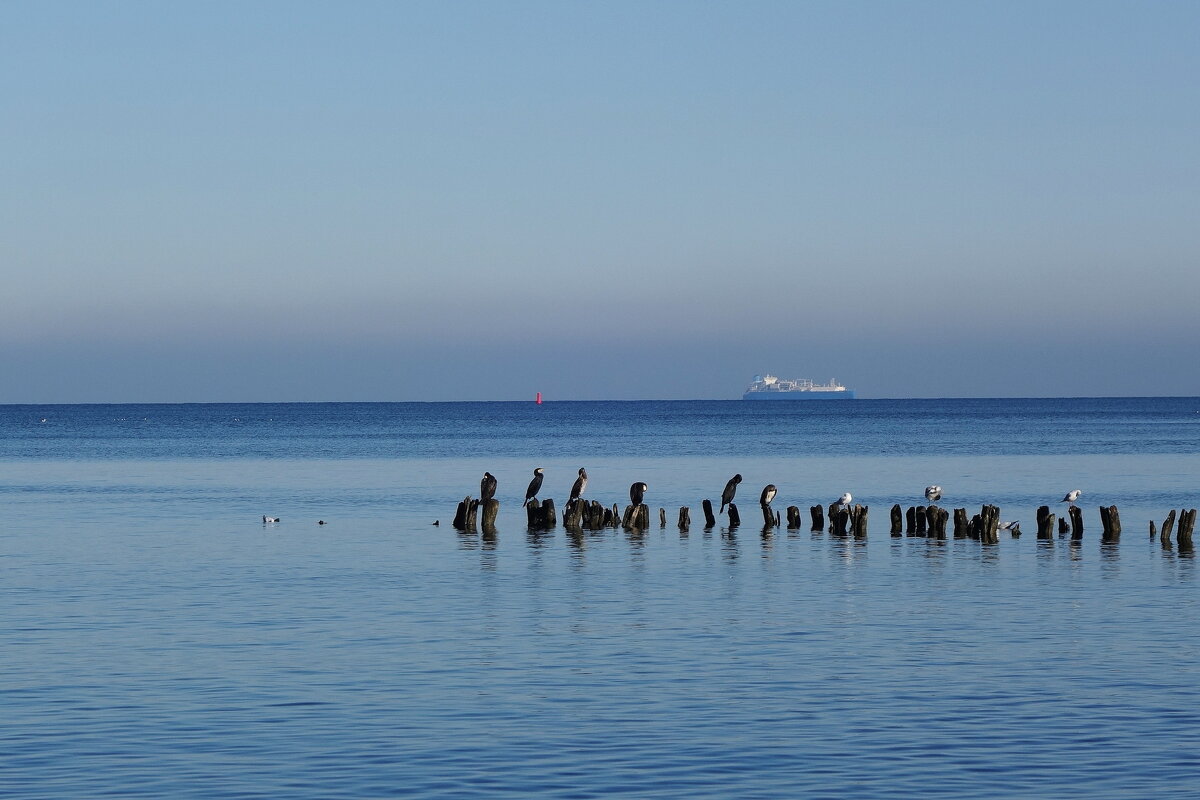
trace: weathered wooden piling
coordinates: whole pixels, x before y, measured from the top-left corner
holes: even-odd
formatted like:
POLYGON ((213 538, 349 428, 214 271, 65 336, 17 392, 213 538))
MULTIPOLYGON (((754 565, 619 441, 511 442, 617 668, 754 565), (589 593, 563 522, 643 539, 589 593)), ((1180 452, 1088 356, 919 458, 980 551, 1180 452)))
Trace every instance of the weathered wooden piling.
POLYGON ((713 507, 711 501, 705 498, 702 503, 702 508, 705 518, 705 528, 713 528, 716 524, 716 519, 713 513, 713 507))
POLYGON ((470 496, 467 496, 458 504, 456 512, 452 522, 453 527, 459 530, 464 530, 466 526, 467 513, 470 507, 472 500, 470 496))
POLYGON ((681 532, 686 532, 690 527, 690 508, 685 506, 686 507, 680 507, 677 526, 681 532))
POLYGON ((925 537, 927 534, 927 519, 925 506, 916 506, 914 510, 915 524, 915 535, 918 537, 925 537))
POLYGON ((979 521, 977 531, 978 535, 971 538, 978 538, 982 544, 997 544, 999 540, 998 529, 1000 510, 998 506, 986 504, 981 507, 981 513, 974 518, 979 521))
POLYGON ((911 536, 915 535, 916 527, 916 511, 915 507, 911 506, 905 511, 905 518, 906 522, 905 533, 907 536, 911 536))
POLYGON ((1194 508, 1187 511, 1181 511, 1179 517, 1176 542, 1181 551, 1189 551, 1193 549, 1193 545, 1192 536, 1198 510, 1194 508))
POLYGON ((810 507, 811 527, 811 531, 823 531, 825 527, 825 521, 822 505, 814 505, 810 507))
POLYGON ((850 514, 848 509, 842 508, 832 504, 829 509, 829 533, 836 535, 843 536, 847 535, 847 526, 850 520, 850 514))
POLYGON ((867 524, 869 507, 864 505, 855 504, 849 512, 850 531, 855 538, 866 538, 867 534, 867 524))
POLYGON ((759 505, 763 515, 764 525, 769 528, 776 526, 776 516, 770 504, 769 503, 761 504, 759 505))
POLYGON ((1167 548, 1171 548, 1171 538, 1176 518, 1176 511, 1172 509, 1163 523, 1160 536, 1160 542, 1163 547, 1167 548))
POLYGON ((665 528, 667 524, 667 513, 665 508, 661 507, 659 509, 659 513, 660 529, 665 528))
POLYGON ((789 530, 800 529, 802 518, 800 509, 796 506, 788 506, 786 510, 787 518, 787 526, 789 530))
POLYGON ((466 513, 465 528, 471 530, 475 529, 477 521, 477 513, 479 505, 479 501, 473 499, 469 501, 466 513))
POLYGON ((1050 512, 1049 505, 1043 505, 1038 508, 1036 513, 1037 531, 1037 539, 1041 540, 1045 539, 1048 540, 1053 538, 1056 516, 1050 512))
POLYGON ((497 517, 500 505, 499 501, 492 498, 490 498, 482 502, 481 524, 486 528, 493 528, 497 517))
POLYGON ((1064 516, 1059 518, 1058 532, 1060 537, 1068 533, 1070 529, 1067 516, 1064 516))
POLYGON ((740 525, 740 514, 735 503, 729 503, 727 510, 729 522, 729 527, 733 528, 740 525))
POLYGON ((897 537, 902 535, 904 518, 902 507, 898 504, 894 504, 890 510, 890 521, 891 525, 890 532, 891 536, 897 537))
POLYGON ((1076 506, 1070 506, 1068 512, 1071 522, 1071 539, 1077 541, 1082 540, 1084 529, 1081 510, 1076 506))
POLYGON ((564 509, 563 520, 564 526, 568 528, 578 529, 582 529, 584 522, 584 513, 586 506, 586 502, 581 498, 575 498, 568 501, 564 509))
POLYGON ((954 521, 953 536, 956 539, 967 538, 969 535, 969 522, 965 508, 955 508, 953 514, 954 521))
POLYGON ((1121 526, 1118 509, 1116 505, 1106 507, 1104 506, 1099 507, 1102 525, 1102 541, 1107 542, 1114 542, 1119 540, 1121 532, 1121 526))
POLYGON ((648 529, 650 517, 649 507, 644 503, 637 506, 631 505, 627 506, 623 515, 621 522, 622 527, 626 530, 637 530, 644 531, 648 529))
POLYGON ((949 512, 937 506, 928 506, 926 509, 926 515, 928 523, 927 531, 930 538, 946 540, 946 525, 949 518, 949 512))

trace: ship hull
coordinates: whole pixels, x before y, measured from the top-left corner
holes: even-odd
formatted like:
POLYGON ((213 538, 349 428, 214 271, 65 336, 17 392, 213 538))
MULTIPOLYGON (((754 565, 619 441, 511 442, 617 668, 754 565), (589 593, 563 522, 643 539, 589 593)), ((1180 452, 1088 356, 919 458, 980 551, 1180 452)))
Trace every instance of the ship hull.
POLYGON ((824 401, 849 400, 855 398, 854 392, 850 390, 844 391, 784 391, 748 392, 743 395, 743 400, 760 401, 824 401))

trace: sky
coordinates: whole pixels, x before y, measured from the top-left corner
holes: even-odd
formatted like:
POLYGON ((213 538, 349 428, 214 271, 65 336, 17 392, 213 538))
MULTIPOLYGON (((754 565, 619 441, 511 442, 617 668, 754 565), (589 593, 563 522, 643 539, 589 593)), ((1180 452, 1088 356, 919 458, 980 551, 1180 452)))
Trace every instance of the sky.
POLYGON ((738 398, 755 373, 840 381, 865 398, 1200 395, 1200 4, 1192 2, 210 2, 8 2, 0 9, 0 403, 527 400, 738 398))

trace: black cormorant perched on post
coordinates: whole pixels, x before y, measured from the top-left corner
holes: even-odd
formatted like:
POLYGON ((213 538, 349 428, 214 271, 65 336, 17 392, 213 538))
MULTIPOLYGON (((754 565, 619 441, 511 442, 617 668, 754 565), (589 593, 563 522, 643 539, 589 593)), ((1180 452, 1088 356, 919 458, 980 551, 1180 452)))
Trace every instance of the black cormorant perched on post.
POLYGON ((738 485, 742 480, 741 474, 735 474, 727 483, 722 494, 722 501, 721 508, 719 513, 723 513, 726 506, 730 504, 734 498, 738 485))
POLYGON ((632 503, 635 507, 640 506, 643 502, 645 492, 648 488, 647 484, 643 482, 632 483, 630 490, 630 498, 632 503))
POLYGON ((485 472, 480 484, 480 503, 493 499, 497 488, 497 479, 489 472, 485 472))
POLYGON ((760 505, 765 507, 770 505, 777 493, 777 487, 773 484, 769 484, 764 487, 760 496, 760 505))
POLYGON ((581 467, 578 472, 578 477, 572 486, 568 503, 573 500, 581 498, 582 495, 587 486, 588 478, 585 468, 581 467))
POLYGON ((533 477, 528 485, 524 502, 523 507, 528 505, 529 501, 535 497, 540 489, 543 481, 543 469, 539 467, 533 470, 533 477))

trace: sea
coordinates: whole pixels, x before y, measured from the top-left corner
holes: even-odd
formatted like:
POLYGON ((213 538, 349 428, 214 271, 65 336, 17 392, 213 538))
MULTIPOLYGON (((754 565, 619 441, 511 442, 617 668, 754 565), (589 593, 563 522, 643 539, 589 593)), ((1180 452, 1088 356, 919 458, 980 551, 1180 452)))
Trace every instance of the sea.
POLYGON ((0 797, 25 798, 1200 798, 1200 583, 1192 550, 1150 536, 1150 523, 1200 504, 1200 398, 872 400, 811 404, 728 401, 0 406, 0 797), (535 466, 560 511, 580 467, 590 475, 585 497, 625 508, 631 482, 645 482, 653 520, 649 530, 531 531, 521 504, 535 466), (944 509, 1000 506, 1002 520, 1023 522, 1019 538, 1002 530, 1000 543, 890 535, 888 508, 923 504, 926 485, 942 485, 944 509), (808 507, 832 503, 845 491, 870 510, 866 537, 810 530, 808 507), (496 530, 458 532, 451 524, 458 502, 478 492, 485 470, 498 477, 496 530), (1064 493, 1082 490, 1083 538, 1036 539, 1037 506, 1065 514, 1064 493), (702 500, 715 502, 736 472, 742 525, 705 527, 702 500), (765 528, 757 499, 766 483, 778 486, 775 509, 802 508, 801 528, 765 528), (1118 506, 1123 530, 1118 541, 1102 542, 1099 506, 1118 506), (690 528, 677 527, 679 507, 690 508, 690 528))

